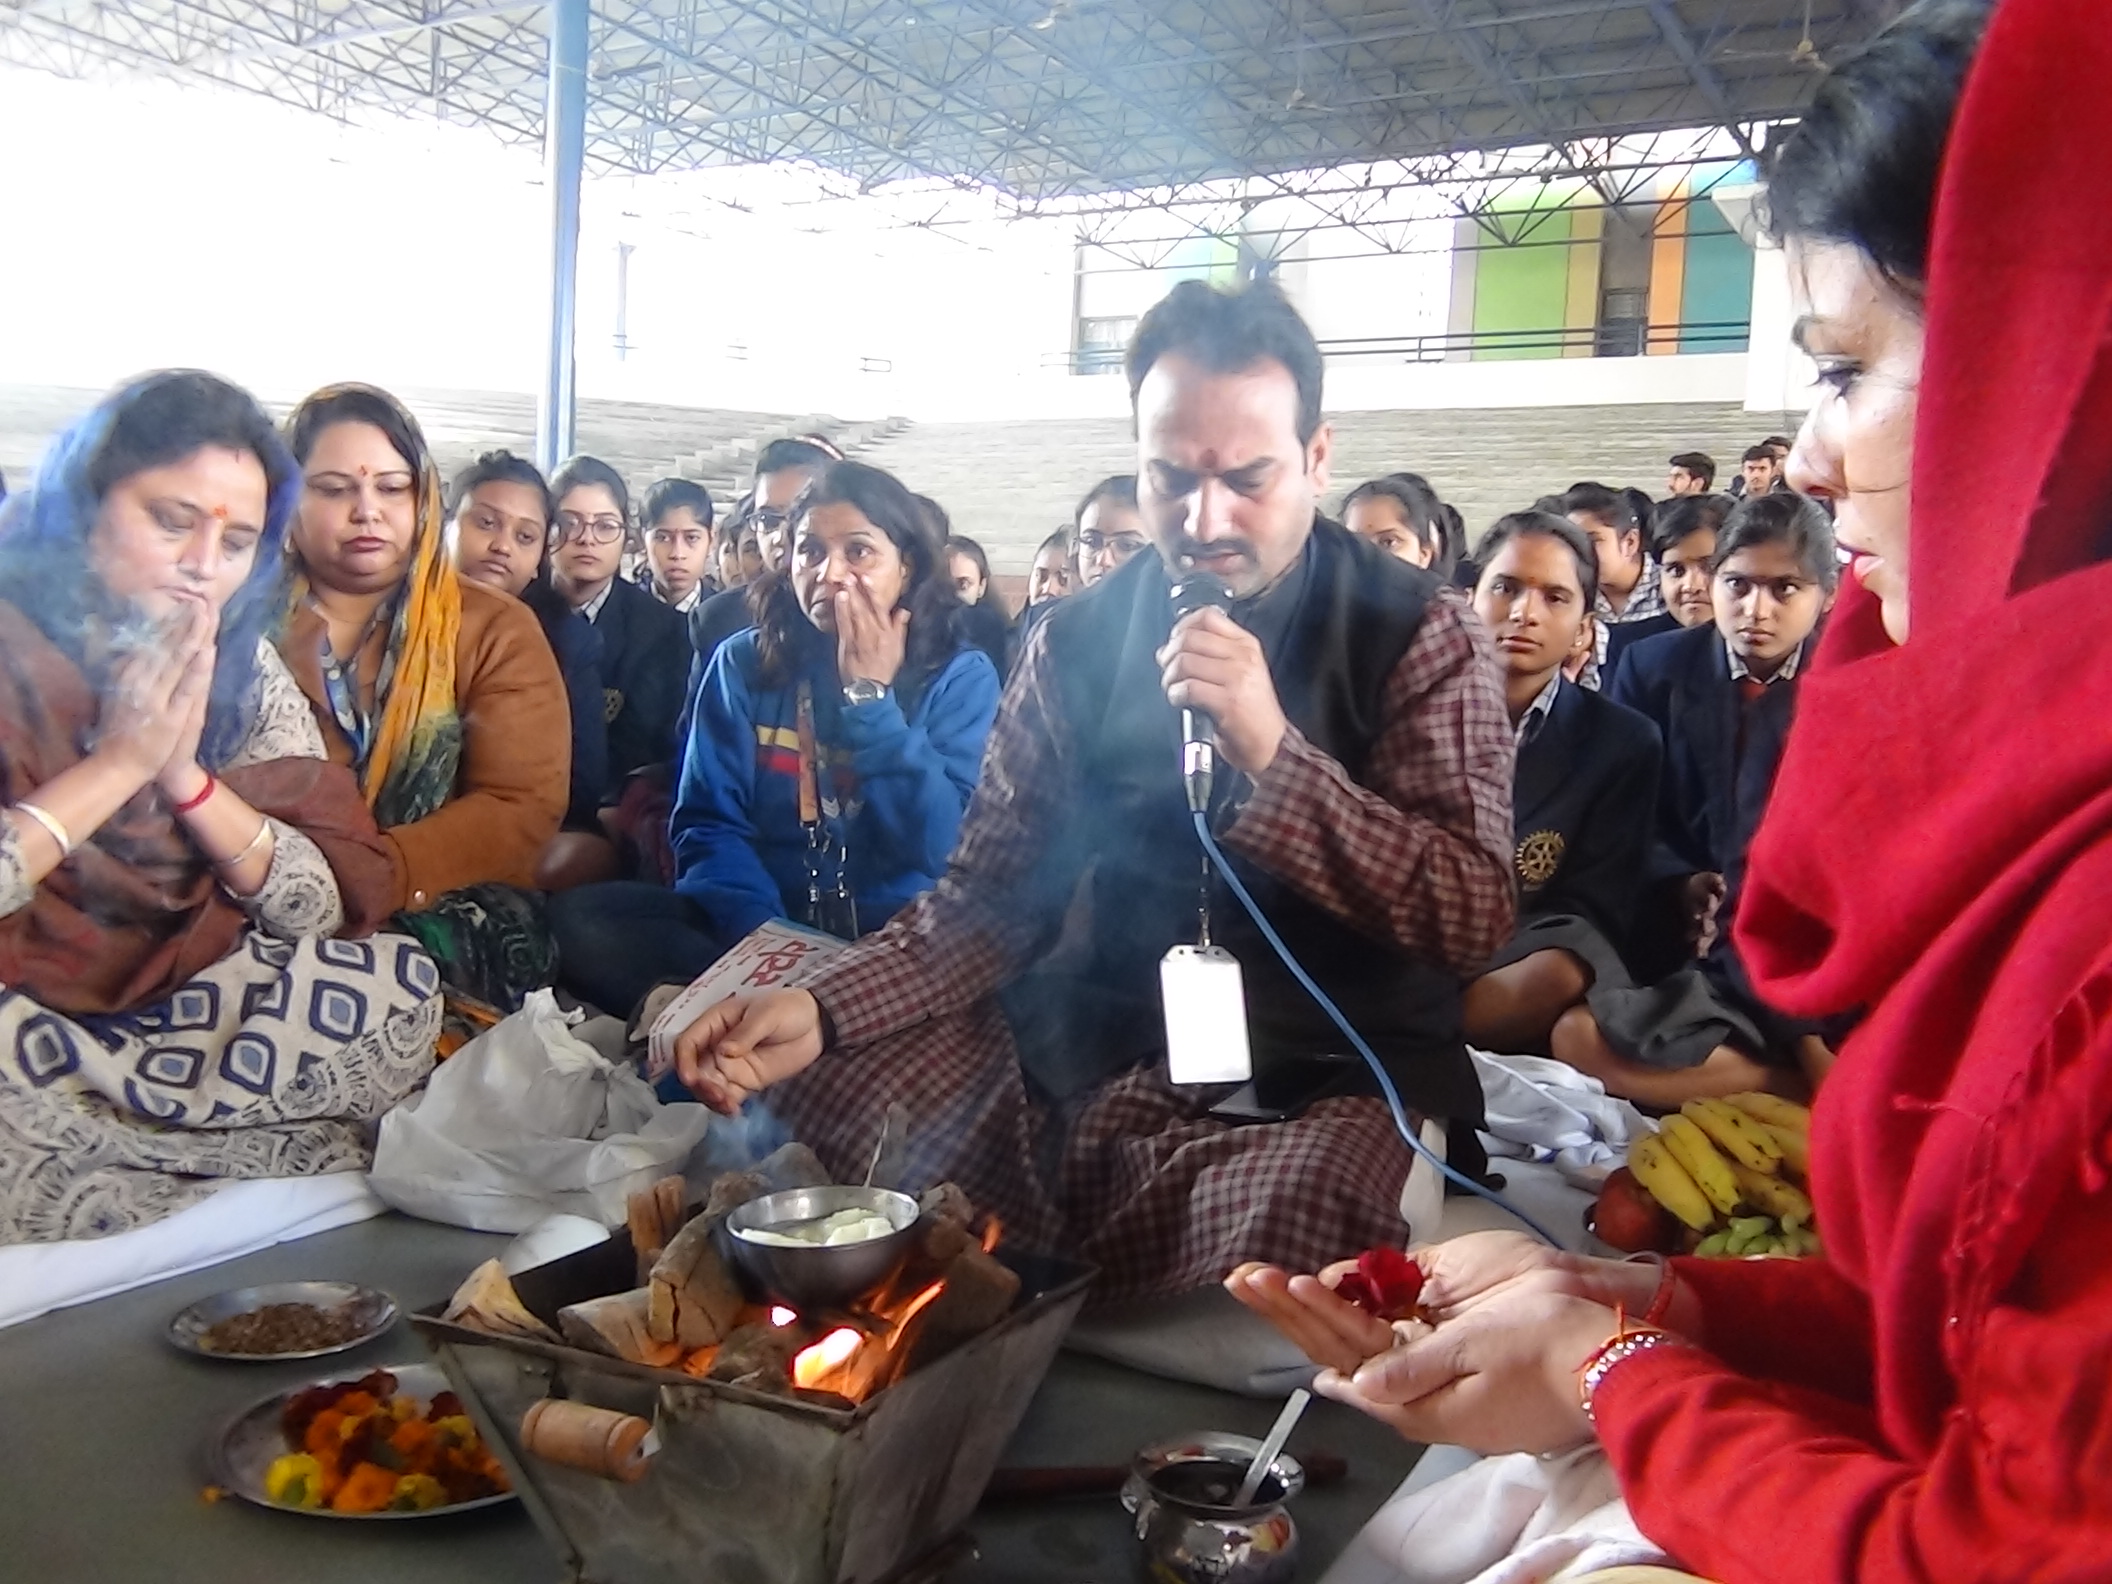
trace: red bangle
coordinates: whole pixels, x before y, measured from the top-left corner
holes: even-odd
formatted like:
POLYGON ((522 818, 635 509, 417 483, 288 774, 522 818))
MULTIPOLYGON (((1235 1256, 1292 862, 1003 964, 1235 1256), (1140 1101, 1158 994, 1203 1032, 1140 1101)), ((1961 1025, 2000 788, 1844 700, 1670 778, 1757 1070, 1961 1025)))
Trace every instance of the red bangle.
POLYGON ((217 780, 211 773, 207 771, 204 784, 200 791, 191 799, 172 805, 172 812, 178 816, 186 815, 201 807, 218 790, 219 784, 217 780))
POLYGON ((1651 1300, 1642 1317, 1642 1324, 1655 1327, 1663 1327, 1676 1292, 1676 1276, 1668 1258, 1661 1253, 1643 1252, 1628 1256, 1627 1263, 1655 1262, 1659 1272, 1659 1278, 1651 1300))

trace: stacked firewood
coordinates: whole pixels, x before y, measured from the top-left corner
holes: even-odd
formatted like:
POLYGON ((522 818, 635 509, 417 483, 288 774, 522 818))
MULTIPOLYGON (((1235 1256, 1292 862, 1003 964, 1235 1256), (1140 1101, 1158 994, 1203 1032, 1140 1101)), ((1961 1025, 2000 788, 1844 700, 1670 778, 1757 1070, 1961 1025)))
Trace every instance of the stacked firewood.
MULTIPOLYGON (((886 1287, 844 1315, 801 1315, 787 1323, 750 1301, 720 1249, 721 1228, 730 1212, 764 1194, 826 1185, 830 1178, 810 1149, 793 1143, 751 1169, 720 1174, 694 1212, 687 1206, 684 1179, 671 1176, 630 1197, 627 1222, 637 1261, 637 1287, 567 1306, 556 1314, 564 1341, 587 1351, 756 1390, 843 1405, 832 1393, 803 1391, 792 1382, 791 1358, 832 1325, 847 1324, 879 1333, 890 1302, 943 1281, 943 1289, 917 1313, 896 1374, 928 1362, 1003 1319, 1019 1296, 1020 1277, 985 1249, 974 1207, 955 1185, 943 1184, 922 1196, 919 1241, 886 1287)), ((470 1275, 449 1307, 445 1318, 494 1335, 559 1339, 521 1304, 494 1260, 470 1275)))

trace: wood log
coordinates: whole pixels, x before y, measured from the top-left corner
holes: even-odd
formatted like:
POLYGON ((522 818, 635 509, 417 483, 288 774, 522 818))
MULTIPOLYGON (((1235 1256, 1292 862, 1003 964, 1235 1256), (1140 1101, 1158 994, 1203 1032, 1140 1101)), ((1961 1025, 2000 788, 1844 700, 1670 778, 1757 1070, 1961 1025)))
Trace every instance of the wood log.
POLYGON ((724 1173, 712 1181, 701 1217, 708 1220, 720 1219, 742 1205, 771 1191, 767 1178, 758 1170, 750 1170, 724 1173))
POLYGON ((560 1309, 558 1318, 565 1338, 578 1347, 635 1363, 659 1367, 671 1366, 680 1356, 681 1350, 673 1344, 659 1342, 652 1336, 649 1324, 650 1289, 642 1288, 589 1300, 560 1309))
POLYGON ((523 1305, 499 1261, 495 1257, 476 1268, 455 1292, 442 1316, 443 1320, 494 1335, 519 1337, 555 1343, 561 1338, 523 1305))
POLYGON ((951 1182, 943 1182, 927 1190, 919 1199, 920 1212, 928 1219, 953 1223, 965 1230, 972 1225, 976 1216, 976 1208, 964 1191, 951 1182))
POLYGON ((976 1245, 965 1249, 946 1267, 944 1291, 921 1313, 911 1369, 922 1366, 990 1327, 1009 1313, 1021 1290, 1020 1276, 976 1245))
POLYGON ((744 1301, 738 1282, 717 1247, 718 1219, 705 1214, 694 1219, 679 1231, 650 1271, 649 1328, 656 1342, 675 1343, 686 1352, 720 1343, 735 1326, 744 1301))
POLYGON ((765 1323, 739 1326, 723 1340, 709 1373, 711 1379, 743 1385, 753 1389, 789 1395, 793 1389, 789 1371, 792 1358, 806 1342, 799 1326, 775 1327, 765 1323))
POLYGON ((795 1142, 784 1145, 762 1161, 756 1169, 767 1182, 769 1192, 825 1186, 831 1182, 831 1177, 817 1155, 806 1145, 795 1142))
POLYGON ((653 1265, 686 1219, 686 1183, 680 1175, 670 1175, 628 1196, 626 1204, 626 1220, 637 1263, 639 1283, 644 1284, 653 1265))

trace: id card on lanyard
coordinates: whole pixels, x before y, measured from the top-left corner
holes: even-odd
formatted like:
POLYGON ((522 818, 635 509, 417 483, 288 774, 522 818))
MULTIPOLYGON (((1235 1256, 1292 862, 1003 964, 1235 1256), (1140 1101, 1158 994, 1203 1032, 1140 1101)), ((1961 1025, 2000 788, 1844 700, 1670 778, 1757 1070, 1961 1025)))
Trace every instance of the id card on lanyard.
MULTIPOLYGON (((336 723, 352 746, 354 774, 364 774, 374 745, 375 719, 360 703, 357 671, 360 657, 373 632, 376 618, 371 618, 362 629, 348 659, 341 663, 334 653, 327 627, 320 638, 320 665, 326 698, 336 723)), ((377 703, 386 695, 392 664, 386 659, 375 692, 377 703)))
POLYGON ((1160 971, 1170 1079, 1176 1086, 1248 1082, 1253 1075, 1241 966, 1236 958, 1210 940, 1211 869, 1206 857, 1198 905, 1199 940, 1196 945, 1176 945, 1163 957, 1160 971))
POLYGON ((820 766, 811 683, 802 680, 797 691, 796 718, 799 764, 798 810, 807 839, 805 859, 808 876, 807 917, 802 921, 848 941, 859 936, 856 903, 847 886, 848 853, 847 840, 834 840, 825 813, 819 784, 820 766), (823 882, 824 866, 834 867, 833 885, 823 882))

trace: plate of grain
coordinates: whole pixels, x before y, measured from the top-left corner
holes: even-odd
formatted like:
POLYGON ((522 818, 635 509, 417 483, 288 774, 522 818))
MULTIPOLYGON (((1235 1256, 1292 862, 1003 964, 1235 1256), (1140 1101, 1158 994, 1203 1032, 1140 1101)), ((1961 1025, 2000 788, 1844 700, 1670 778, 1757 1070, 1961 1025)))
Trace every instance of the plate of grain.
POLYGON ((305 1281, 228 1290, 191 1304, 171 1318, 166 1335, 174 1346, 202 1357, 253 1362, 309 1359, 347 1351, 383 1334, 397 1319, 397 1307, 390 1295, 372 1288, 341 1282, 305 1281))

